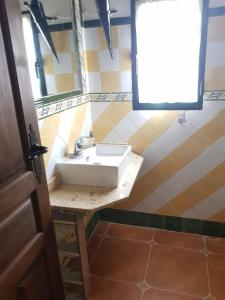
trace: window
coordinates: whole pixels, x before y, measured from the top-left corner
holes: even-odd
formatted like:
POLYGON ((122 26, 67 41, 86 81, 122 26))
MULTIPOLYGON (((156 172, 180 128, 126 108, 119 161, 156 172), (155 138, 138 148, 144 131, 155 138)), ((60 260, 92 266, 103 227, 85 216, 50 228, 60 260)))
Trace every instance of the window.
POLYGON ((132 62, 133 102, 133 107, 135 110, 150 109, 172 109, 176 110, 191 109, 202 109, 204 85, 205 59, 207 32, 207 15, 208 1, 198 0, 132 0, 132 62))

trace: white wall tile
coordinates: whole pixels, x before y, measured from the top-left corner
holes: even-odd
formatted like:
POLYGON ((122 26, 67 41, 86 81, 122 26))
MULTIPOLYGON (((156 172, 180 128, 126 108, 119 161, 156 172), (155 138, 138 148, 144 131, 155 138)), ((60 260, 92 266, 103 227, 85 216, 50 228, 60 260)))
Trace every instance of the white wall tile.
POLYGON ((53 146, 52 147, 51 158, 53 158, 56 162, 63 158, 65 156, 67 148, 67 143, 66 143, 61 139, 62 138, 57 135, 59 134, 56 134, 53 146))
POLYGON ((197 213, 199 212, 197 211, 193 208, 194 209, 190 209, 189 211, 182 215, 182 217, 187 218, 198 219, 202 219, 202 218, 201 214, 197 213))
POLYGON ((56 171, 56 163, 54 159, 52 158, 50 158, 46 169, 46 173, 47 181, 48 181, 55 175, 56 171))
POLYGON ((88 75, 89 91, 89 92, 93 93, 97 92, 101 92, 101 77, 99 72, 89 72, 88 75))
POLYGON ((141 128, 147 122, 148 122, 151 117, 154 113, 153 111, 132 111, 134 110, 130 111, 128 115, 127 116, 130 120, 137 128, 141 128))
POLYGON ((41 35, 42 34, 39 34, 40 46, 42 55, 43 54, 52 54, 52 52, 48 45, 47 44, 44 39, 41 35))
POLYGON ((92 127, 91 112, 91 107, 90 103, 86 103, 88 104, 85 104, 87 108, 86 109, 85 115, 84 122, 81 132, 81 136, 89 136, 90 132, 92 131, 92 127))
POLYGON ((84 32, 85 36, 85 50, 97 50, 99 49, 98 34, 98 28, 85 28, 84 32))
MULTIPOLYGON (((212 202, 211 203, 209 202, 204 200, 198 204, 198 205, 194 207, 195 211, 196 211, 201 215, 201 219, 207 219, 214 215, 215 214, 221 210, 219 209, 218 209, 214 202, 215 197, 214 193, 211 198, 212 202)), ((223 204, 223 200, 219 199, 221 204, 222 202, 223 204)), ((185 212, 188 213, 189 211, 185 212)))
POLYGON ((71 125, 73 124, 73 121, 76 115, 76 109, 68 109, 62 113, 63 115, 61 118, 59 128, 58 126, 57 132, 58 136, 65 142, 63 143, 68 143, 71 130, 71 126, 68 126, 68 124, 71 125))
POLYGON ((132 136, 137 130, 137 129, 130 120, 126 117, 125 116, 117 125, 106 137, 104 140, 105 142, 109 142, 113 140, 114 139, 115 141, 115 137, 117 134, 119 138, 119 142, 117 139, 117 143, 118 142, 126 143, 130 136, 132 136))
POLYGON ((131 26, 129 25, 122 25, 117 27, 118 29, 119 48, 121 49, 122 48, 131 48, 131 26))
MULTIPOLYGON (((219 192, 220 194, 220 190, 215 193, 198 204, 193 208, 201 215, 202 219, 207 219, 211 216, 219 211, 216 205, 214 200, 217 199, 223 204, 224 192, 225 189, 221 189, 223 193, 223 196, 221 200, 221 196, 218 195, 219 192)), ((189 209, 186 213, 188 214, 189 213, 189 209)))
POLYGON ((204 111, 187 111, 187 122, 183 124, 179 124, 176 120, 172 126, 171 126, 152 144, 151 144, 149 148, 143 153, 144 157, 151 157, 151 161, 146 161, 145 162, 140 172, 142 176, 151 168, 156 165, 156 164, 170 153, 189 138, 196 130, 196 129, 201 127, 205 124, 209 122, 219 111, 225 107, 225 102, 218 103, 214 102, 208 102, 204 104, 204 111), (150 166, 148 163, 150 162, 150 166))
POLYGON ((40 131, 42 127, 44 123, 44 122, 43 118, 42 120, 38 120, 38 125, 40 131))
POLYGON ((55 77, 54 75, 47 75, 46 73, 45 77, 47 89, 48 95, 55 95, 57 92, 55 77))
POLYGON ((72 55, 69 53, 60 53, 59 55, 58 53, 59 62, 57 61, 55 57, 54 56, 53 62, 54 66, 55 74, 60 74, 73 73, 72 66, 72 55))
POLYGON ((225 108, 225 102, 223 101, 216 101, 212 102, 210 101, 206 101, 204 104, 204 108, 203 110, 195 111, 191 111, 187 112, 186 116, 187 120, 187 124, 189 122, 193 124, 195 128, 201 127, 206 121, 210 121, 211 116, 212 117, 221 110, 225 108))
POLYGON ((108 107, 111 103, 109 102, 104 102, 100 103, 96 102, 92 102, 91 105, 91 111, 92 123, 94 123, 98 118, 108 107))
POLYGON ((209 67, 225 66, 225 43, 223 42, 219 43, 208 43, 207 47, 206 62, 206 66, 209 67))
POLYGON ((109 143, 124 143, 124 139, 121 135, 120 137, 120 133, 117 131, 112 131, 104 140, 104 142, 109 143))
POLYGON ((131 71, 124 71, 120 72, 121 88, 121 92, 131 92, 132 90, 132 84, 131 71))
POLYGON ((100 50, 99 52, 100 70, 100 71, 105 72, 115 71, 119 71, 119 49, 113 49, 113 60, 111 57, 108 49, 104 50, 100 50))
POLYGON ((151 199, 148 198, 150 197, 146 197, 145 200, 137 204, 132 210, 136 211, 145 212, 149 212, 147 213, 154 212, 158 209, 159 206, 163 205, 163 201, 162 200, 157 194, 153 192, 151 195, 151 199))
MULTIPOLYGON (((225 145, 225 137, 224 137, 211 146, 205 151, 198 156, 173 176, 167 181, 159 186, 155 191, 160 197, 163 200, 167 203, 181 193, 190 186, 196 182, 201 178, 207 174, 219 165, 225 161, 225 155, 223 152, 225 145)), ((151 196, 148 198, 151 199, 151 196)))

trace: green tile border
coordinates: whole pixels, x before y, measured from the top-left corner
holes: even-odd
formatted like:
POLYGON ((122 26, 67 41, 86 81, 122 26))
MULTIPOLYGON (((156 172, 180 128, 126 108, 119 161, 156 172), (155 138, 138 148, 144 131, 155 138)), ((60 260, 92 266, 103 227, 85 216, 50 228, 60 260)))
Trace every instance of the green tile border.
POLYGON ((83 94, 81 90, 74 90, 76 91, 64 92, 66 93, 61 93, 54 95, 46 96, 38 99, 34 101, 35 105, 36 108, 46 106, 50 104, 52 104, 59 101, 66 100, 69 98, 75 97, 78 96, 82 96, 83 94))
POLYGON ((215 236, 221 237, 225 237, 224 235, 224 231, 223 231, 225 227, 225 224, 217 222, 204 221, 203 224, 203 231, 205 235, 212 236, 217 237, 215 236))
POLYGON ((204 234, 203 227, 203 223, 204 221, 196 219, 192 219, 184 218, 182 224, 182 232, 192 233, 199 234, 204 234))
POLYGON ((94 214, 86 227, 86 237, 88 241, 94 231, 96 226, 99 221, 106 221, 116 223, 138 226, 155 228, 169 230, 173 231, 190 233, 197 234, 201 234, 206 236, 219 237, 225 238, 225 223, 215 222, 210 221, 187 218, 169 216, 165 216, 156 214, 147 213, 131 211, 118 210, 116 209, 106 208, 94 213, 94 214))
POLYGON ((180 231, 181 233, 182 229, 183 219, 178 217, 172 217, 174 218, 166 216, 164 218, 165 226, 164 226, 167 230, 176 231, 180 231))
POLYGON ((208 220, 202 220, 187 218, 160 215, 148 213, 130 211, 126 211, 108 208, 98 211, 98 217, 93 216, 98 223, 99 220, 130 225, 155 228, 188 233, 198 234, 215 237, 220 237, 225 238, 225 223, 206 221, 208 220))

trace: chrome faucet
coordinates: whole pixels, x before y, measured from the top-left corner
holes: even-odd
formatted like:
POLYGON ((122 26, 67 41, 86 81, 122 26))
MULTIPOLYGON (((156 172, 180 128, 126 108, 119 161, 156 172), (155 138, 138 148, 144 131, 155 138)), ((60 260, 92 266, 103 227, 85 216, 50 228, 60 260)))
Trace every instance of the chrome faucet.
POLYGON ((80 139, 78 138, 75 142, 74 146, 73 155, 75 157, 79 156, 80 154, 81 156, 81 150, 80 139))
POLYGON ((80 137, 75 141, 73 154, 75 157, 80 155, 81 154, 83 149, 89 148, 95 146, 93 133, 91 131, 89 135, 90 136, 82 136, 80 137))

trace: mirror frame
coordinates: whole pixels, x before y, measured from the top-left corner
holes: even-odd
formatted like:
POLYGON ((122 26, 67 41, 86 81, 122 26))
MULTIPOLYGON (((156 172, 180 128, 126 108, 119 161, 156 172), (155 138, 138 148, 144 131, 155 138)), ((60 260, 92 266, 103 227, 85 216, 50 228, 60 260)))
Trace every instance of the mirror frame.
POLYGON ((73 20, 72 25, 73 34, 74 38, 74 43, 76 55, 77 56, 78 74, 79 89, 70 91, 42 97, 34 100, 35 106, 37 108, 43 107, 48 105, 54 103, 64 100, 83 95, 87 90, 86 81, 85 66, 85 62, 83 48, 83 44, 82 21, 82 12, 80 0, 71 0, 72 16, 73 20))

